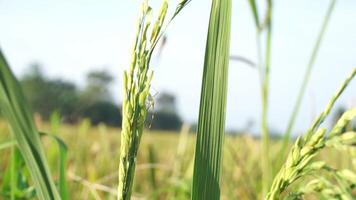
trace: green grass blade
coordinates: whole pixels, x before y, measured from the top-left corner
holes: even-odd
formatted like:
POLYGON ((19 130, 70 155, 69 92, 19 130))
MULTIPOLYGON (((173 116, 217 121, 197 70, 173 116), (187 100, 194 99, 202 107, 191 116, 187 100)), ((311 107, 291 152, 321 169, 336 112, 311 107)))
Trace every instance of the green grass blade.
MULTIPOLYGON (((298 93, 297 99, 293 108, 292 114, 289 120, 283 141, 283 145, 282 145, 279 158, 282 159, 285 157, 290 139, 292 130, 293 130, 294 124, 297 117, 305 92, 307 86, 311 75, 312 70, 318 54, 321 44, 322 40, 324 36, 328 25, 335 6, 336 0, 331 0, 330 5, 324 18, 324 21, 320 31, 315 45, 314 46, 313 51, 308 64, 307 69, 304 75, 303 81, 298 93)), ((280 164, 281 160, 276 163, 280 164)))
POLYGON ((45 136, 50 138, 51 139, 56 143, 58 147, 59 157, 59 169, 58 176, 59 174, 58 184, 59 192, 61 199, 62 200, 70 200, 69 195, 67 182, 66 173, 67 153, 67 147, 63 140, 57 136, 55 135, 50 134, 41 132, 41 136, 45 136))
MULTIPOLYGON (((11 159, 10 168, 11 182, 10 180, 11 188, 11 200, 15 200, 15 194, 17 187, 16 183, 17 179, 17 173, 15 172, 16 168, 17 160, 18 160, 15 155, 15 149, 14 145, 11 149, 11 159)), ((17 157, 19 158, 18 155, 17 157)))
POLYGON ((1 142, 0 145, 0 150, 7 149, 8 148, 16 145, 16 141, 14 140, 9 140, 7 141, 1 142))
POLYGON ((255 25, 258 31, 259 31, 260 27, 260 24, 258 11, 257 7, 256 0, 249 0, 250 7, 254 18, 255 25))
POLYGON ((61 199, 52 179, 42 145, 31 114, 21 88, 13 73, 11 71, 1 51, 0 52, 0 108, 3 116, 8 120, 21 153, 30 171, 31 176, 36 188, 36 191, 39 199, 44 200, 61 199))
POLYGON ((30 181, 28 175, 28 170, 25 166, 25 162, 20 153, 17 146, 12 146, 11 150, 10 159, 8 164, 2 176, 1 186, 0 199, 9 199, 13 200, 20 199, 33 199, 35 196, 35 192, 34 188, 30 185, 30 181))
MULTIPOLYGON (((150 143, 147 148, 148 159, 148 163, 152 164, 156 164, 157 160, 156 157, 156 153, 153 145, 150 143)), ((153 191, 157 190, 156 170, 153 166, 149 171, 149 178, 151 185, 153 191)))
POLYGON ((225 128, 226 104, 227 86, 230 43, 231 9, 231 0, 214 0, 212 3, 207 39, 203 77, 201 96, 196 148, 193 180, 192 197, 193 200, 209 199, 220 199, 220 182, 223 144, 225 128))

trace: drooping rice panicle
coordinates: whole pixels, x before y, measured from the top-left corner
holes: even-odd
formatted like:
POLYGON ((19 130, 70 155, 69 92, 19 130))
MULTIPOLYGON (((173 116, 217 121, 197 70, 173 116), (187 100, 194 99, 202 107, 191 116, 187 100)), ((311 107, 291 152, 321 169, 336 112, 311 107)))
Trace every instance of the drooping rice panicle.
POLYGON ((281 193, 285 191, 287 187, 300 177, 306 174, 310 171, 321 169, 322 165, 314 164, 310 162, 322 148, 331 140, 335 137, 339 135, 341 131, 347 124, 350 121, 356 116, 356 110, 352 109, 344 113, 338 122, 330 132, 328 136, 326 133, 326 129, 319 128, 321 124, 329 114, 333 106, 338 98, 356 74, 356 68, 354 68, 350 75, 346 79, 336 93, 331 99, 324 110, 317 118, 312 125, 306 132, 303 137, 299 137, 292 148, 288 156, 286 161, 275 178, 267 196, 266 195, 266 200, 273 200, 280 199, 281 193))

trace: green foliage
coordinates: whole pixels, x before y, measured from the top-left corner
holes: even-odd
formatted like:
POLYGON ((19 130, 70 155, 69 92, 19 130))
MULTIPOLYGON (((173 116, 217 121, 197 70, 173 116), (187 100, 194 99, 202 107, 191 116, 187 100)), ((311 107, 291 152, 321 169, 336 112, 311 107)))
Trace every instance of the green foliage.
POLYGON ((122 116, 119 108, 114 104, 110 102, 96 102, 88 105, 84 106, 79 110, 80 114, 81 117, 90 119, 92 124, 94 125, 98 125, 100 123, 104 123, 107 125, 115 127, 119 127, 122 120, 122 116))
POLYGON ((60 199, 60 197, 50 173, 50 172, 38 132, 34 124, 30 110, 22 92, 20 85, 11 71, 1 51, 0 52, 0 108, 3 115, 7 120, 11 127, 13 135, 17 142, 18 146, 27 166, 28 166, 32 179, 36 188, 36 192, 39 199, 46 200, 52 200, 60 199))
POLYGON ((109 85, 113 79, 106 71, 93 71, 88 73, 87 78, 87 86, 82 90, 78 90, 74 83, 66 81, 46 78, 38 65, 33 65, 28 73, 24 75, 21 81, 21 85, 28 100, 31 107, 36 112, 45 120, 49 120, 53 112, 58 112, 62 117, 64 122, 74 123, 83 118, 89 118, 94 125, 101 123, 105 123, 111 126, 119 126, 122 119, 119 107, 113 103, 109 90, 109 85))
POLYGON ((57 144, 58 148, 58 170, 59 168, 58 175, 59 179, 58 180, 58 187, 60 195, 62 200, 67 200, 69 199, 69 195, 66 175, 67 155, 67 147, 65 143, 64 143, 62 139, 55 135, 41 132, 41 136, 45 136, 50 138, 51 139, 57 144))
MULTIPOLYGON (((150 96, 149 92, 151 85, 151 80, 153 76, 153 73, 150 69, 150 61, 154 50, 158 42, 162 36, 167 26, 164 26, 165 19, 168 9, 168 2, 164 0, 157 18, 151 25, 152 8, 148 4, 147 0, 143 2, 139 19, 137 25, 137 29, 136 38, 133 46, 131 62, 129 69, 124 71, 123 82, 124 89, 122 110, 123 114, 121 138, 120 163, 119 170, 118 200, 126 200, 130 199, 135 171, 137 153, 141 138, 148 110, 150 106, 147 102, 150 96)), ((178 6, 173 16, 168 23, 169 24, 173 19, 189 1, 183 1, 178 6)))
POLYGON ((19 199, 24 199, 22 200, 34 198, 36 196, 35 189, 30 184, 30 180, 29 173, 26 167, 23 159, 17 147, 13 146, 11 150, 10 162, 5 171, 4 176, 1 187, 1 194, 0 196, 4 199, 12 199, 10 200, 19 199))
POLYGON ((231 0, 214 0, 212 3, 205 54, 205 58, 203 76, 199 116, 194 168, 192 195, 192 200, 209 199, 220 199, 220 183, 223 143, 225 131, 226 104, 228 69, 229 60, 230 42, 231 12, 231 0))
MULTIPOLYGON (((183 128, 178 144, 176 137, 170 138, 171 143, 161 139, 170 135, 165 133, 161 135, 150 134, 151 143, 144 145, 144 153, 138 151, 145 123, 153 128, 168 129, 178 129, 181 125, 181 121, 175 110, 174 97, 166 95, 162 103, 158 100, 158 109, 151 112, 153 96, 149 95, 153 73, 150 69, 150 61, 154 50, 168 25, 191 0, 181 0, 167 23, 168 2, 164 0, 157 19, 151 24, 152 10, 148 5, 148 1, 144 1, 132 54, 131 66, 124 73, 124 85, 122 134, 118 136, 117 130, 111 130, 100 122, 113 126, 121 122, 121 115, 118 107, 112 101, 108 88, 113 79, 106 71, 96 71, 89 73, 87 79, 88 83, 84 90, 77 90, 74 84, 60 80, 50 80, 43 76, 39 68, 35 67, 22 80, 22 89, 0 51, 0 112, 10 125, 15 140, 6 139, 0 143, 0 151, 6 151, 11 147, 11 155, 0 159, 8 161, 7 165, 0 164, 0 168, 6 166, 5 172, 0 174, 1 183, 0 197, 6 199, 28 199, 37 198, 43 200, 69 199, 69 189, 76 199, 89 199, 84 193, 92 193, 95 198, 118 196, 118 199, 127 200, 131 198, 136 164, 148 171, 138 173, 139 179, 136 189, 150 199, 219 199, 222 187, 226 190, 223 199, 248 198, 255 199, 259 197, 261 189, 264 196, 267 188, 271 187, 265 199, 302 199, 311 193, 320 199, 330 199, 353 200, 356 183, 356 174, 350 169, 339 170, 331 167, 323 161, 314 161, 323 149, 355 150, 356 134, 350 125, 356 114, 356 108, 345 111, 329 131, 320 127, 339 97, 356 73, 356 67, 327 106, 304 135, 296 140, 285 162, 272 183, 272 159, 284 158, 284 152, 287 148, 290 136, 320 44, 336 0, 332 0, 321 31, 311 57, 287 130, 281 153, 273 153, 279 150, 272 147, 279 142, 270 139, 270 131, 268 125, 269 85, 271 62, 272 17, 272 0, 267 0, 267 11, 261 24, 256 0, 249 0, 257 32, 262 104, 261 125, 262 141, 242 136, 237 138, 229 137, 231 143, 228 149, 229 160, 223 163, 228 65, 230 38, 231 0, 213 0, 212 4, 206 48, 198 127, 195 154, 193 159, 193 145, 188 146, 189 128, 183 128), (49 149, 46 155, 58 166, 58 191, 52 178, 39 135, 32 118, 32 114, 24 97, 23 91, 29 100, 31 106, 46 119, 50 119, 52 135, 40 133, 56 142, 58 149, 53 155, 53 148, 49 149), (61 114, 67 123, 86 117, 92 121, 84 120, 76 134, 67 133, 67 141, 71 146, 73 154, 67 154, 67 147, 59 137, 60 132, 61 114), (118 192, 108 186, 116 184, 116 176, 108 175, 112 161, 120 159, 118 192), (71 156, 71 178, 80 183, 85 187, 67 186, 66 173, 67 156, 71 156), (89 138, 87 133, 91 131, 91 124, 99 124, 99 139, 93 135, 89 138), (177 144, 176 155, 166 167, 163 163, 172 157, 167 150, 177 144), (259 39, 266 30, 265 53, 263 60, 259 39), (110 150, 112 146, 117 146, 119 141, 117 137, 122 137, 120 155, 110 150), (290 186, 299 180, 302 187, 295 191, 290 186), (222 169, 227 173, 224 178, 225 182, 220 182, 222 169), (78 173, 89 177, 88 181, 73 174, 78 173), (97 179, 98 175, 106 174, 101 179, 97 179), (94 168, 93 163, 102 163, 94 168), (149 177, 145 182, 141 177, 149 177), (303 186, 305 179, 309 182, 303 186), (116 132, 113 136, 108 132, 116 132)), ((5 129, 0 121, 0 138, 5 129)), ((337 155, 333 160, 335 165, 340 165, 337 155)), ((356 161, 353 157, 352 164, 346 165, 353 168, 356 161)), ((332 157, 329 150, 324 158, 332 157)))
POLYGON ((356 186, 356 174, 351 171, 346 169, 342 170, 335 170, 330 167, 325 165, 322 169, 331 175, 332 179, 325 176, 328 174, 324 174, 324 176, 317 175, 310 181, 304 186, 300 188, 298 192, 294 193, 300 198, 301 198, 307 194, 313 194, 320 199, 347 200, 351 200, 355 198, 355 197, 352 193, 353 188, 356 186))
POLYGON ((29 104, 34 111, 39 113, 43 119, 48 120, 52 112, 56 111, 60 112, 67 121, 71 121, 73 117, 75 111, 78 104, 78 91, 76 87, 73 83, 67 81, 59 80, 52 80, 48 79, 43 75, 39 66, 37 65, 33 65, 29 73, 24 76, 21 81, 21 85, 24 92, 25 96, 29 103, 29 104))
POLYGON ((113 102, 112 97, 109 90, 109 86, 110 86, 114 79, 107 71, 103 70, 98 71, 94 70, 96 71, 91 71, 87 74, 86 81, 86 85, 83 91, 80 92, 79 96, 79 106, 86 107, 84 106, 89 106, 98 102, 113 102))
POLYGON ((350 75, 344 82, 334 96, 333 96, 323 112, 319 115, 312 125, 306 132, 303 137, 299 137, 295 143, 288 156, 286 161, 275 178, 268 194, 265 200, 271 200, 280 199, 282 194, 286 189, 290 185, 298 179, 313 172, 320 170, 324 167, 324 162, 312 162, 312 159, 327 145, 332 145, 333 143, 351 140, 356 137, 354 132, 346 136, 340 136, 341 132, 344 128, 352 119, 356 117, 356 108, 350 110, 344 113, 343 115, 337 123, 327 135, 326 129, 319 127, 329 114, 336 101, 356 74, 356 69, 355 67, 350 75))
POLYGON ((13 146, 16 145, 16 141, 12 140, 8 140, 6 141, 2 141, 0 144, 0 150, 2 150, 13 146))

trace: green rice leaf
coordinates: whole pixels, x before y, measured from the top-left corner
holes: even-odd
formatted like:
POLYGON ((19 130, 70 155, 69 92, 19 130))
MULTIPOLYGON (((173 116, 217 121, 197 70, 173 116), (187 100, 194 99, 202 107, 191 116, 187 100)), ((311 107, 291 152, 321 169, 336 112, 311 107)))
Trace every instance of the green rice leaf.
POLYGON ((225 128, 226 105, 228 68, 229 61, 230 39, 231 13, 231 0, 213 0, 211 10, 206 47, 200 106, 196 147, 195 158, 193 181, 192 200, 211 199, 220 199, 220 182, 223 144, 225 128))
POLYGON ((11 127, 13 135, 17 142, 20 151, 28 167, 37 192, 38 198, 42 200, 55 200, 60 199, 60 197, 50 173, 49 167, 46 159, 41 141, 33 120, 32 115, 29 109, 21 88, 4 57, 0 49, 0 110, 2 114, 7 120, 11 127))
POLYGON ((1 142, 0 145, 0 150, 7 149, 8 148, 16 145, 16 141, 14 140, 6 140, 8 141, 1 142))
POLYGON ((33 199, 35 196, 35 192, 34 188, 30 184, 28 175, 28 171, 26 167, 23 159, 17 147, 18 146, 12 146, 11 151, 10 157, 10 161, 7 166, 2 177, 0 198, 5 199, 9 199, 13 200, 18 199, 33 199))
POLYGON ((67 147, 63 140, 57 136, 55 135, 50 134, 41 132, 41 136, 45 136, 50 138, 51 139, 56 143, 58 147, 59 159, 59 169, 58 176, 59 174, 58 186, 60 195, 62 200, 68 200, 70 199, 69 196, 68 188, 66 176, 66 172, 67 154, 67 147))
POLYGON ((249 0, 250 7, 254 18, 255 25, 258 31, 259 31, 260 27, 260 23, 258 11, 257 7, 256 0, 249 0))

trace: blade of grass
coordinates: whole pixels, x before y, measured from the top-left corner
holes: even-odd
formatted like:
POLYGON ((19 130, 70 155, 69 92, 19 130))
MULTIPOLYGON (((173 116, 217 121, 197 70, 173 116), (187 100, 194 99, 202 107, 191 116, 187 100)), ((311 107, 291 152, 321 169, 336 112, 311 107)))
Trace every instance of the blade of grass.
POLYGON ((20 199, 33 199, 35 196, 35 192, 34 188, 30 185, 30 181, 28 175, 28 171, 25 166, 25 162, 20 153, 17 146, 12 146, 11 151, 10 157, 10 161, 7 166, 4 172, 2 177, 1 188, 0 196, 4 199, 9 199, 13 200, 20 199))
POLYGON ((67 181, 66 174, 67 153, 67 147, 63 140, 57 136, 55 135, 42 132, 40 132, 41 137, 42 136, 45 136, 51 139, 57 144, 58 148, 59 159, 58 164, 59 162, 59 167, 58 176, 59 174, 58 185, 59 193, 61 197, 61 200, 66 200, 70 199, 69 196, 67 181))
POLYGON ((13 73, 11 71, 0 49, 0 107, 2 114, 8 121, 11 127, 14 136, 18 144, 20 151, 23 156, 27 166, 28 166, 31 176, 35 185, 38 198, 42 200, 59 200, 60 197, 50 173, 50 172, 39 135, 36 129, 30 110, 28 109, 28 105, 25 99, 21 88, 13 73))
MULTIPOLYGON (((154 147, 154 146, 150 143, 147 148, 148 159, 148 163, 152 164, 156 164, 157 163, 156 154, 154 147)), ((153 166, 149 171, 149 178, 151 185, 153 191, 157 190, 156 170, 153 166)))
POLYGON ((17 158, 15 156, 15 146, 12 146, 11 150, 11 154, 10 173, 11 181, 10 179, 11 191, 11 200, 15 200, 15 195, 17 187, 16 181, 17 183, 17 178, 15 170, 16 170, 17 158))
POLYGON ((192 191, 192 200, 211 199, 220 199, 220 182, 223 144, 225 129, 226 103, 228 70, 229 59, 230 41, 231 12, 231 0, 213 0, 211 9, 206 48, 202 86, 197 136, 192 191))
POLYGON ((336 0, 331 0, 329 7, 326 14, 316 42, 313 48, 312 54, 309 61, 307 68, 305 72, 301 87, 300 88, 298 94, 297 99, 293 108, 292 115, 291 115, 286 129, 282 147, 281 148, 279 157, 279 161, 276 162, 279 166, 284 158, 285 158, 287 151, 288 146, 295 122, 306 90, 307 85, 308 85, 312 70, 314 66, 320 47, 326 31, 328 25, 332 14, 336 3, 336 0))
POLYGON ((257 5, 255 0, 249 0, 250 7, 254 18, 255 25, 258 31, 261 28, 259 28, 260 26, 259 16, 258 12, 257 5))
POLYGON ((6 149, 16 145, 16 141, 14 140, 7 140, 9 141, 5 141, 1 143, 0 144, 0 150, 6 149))

